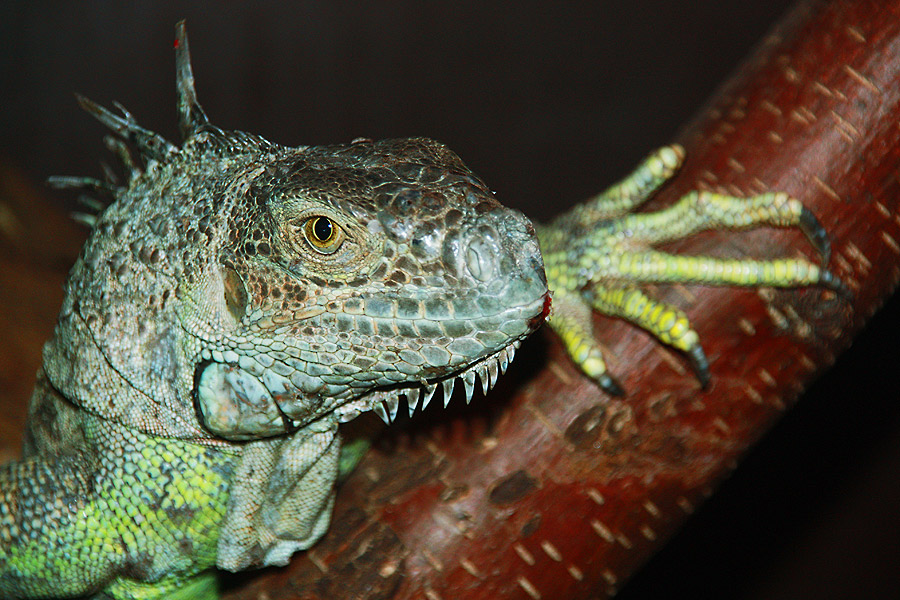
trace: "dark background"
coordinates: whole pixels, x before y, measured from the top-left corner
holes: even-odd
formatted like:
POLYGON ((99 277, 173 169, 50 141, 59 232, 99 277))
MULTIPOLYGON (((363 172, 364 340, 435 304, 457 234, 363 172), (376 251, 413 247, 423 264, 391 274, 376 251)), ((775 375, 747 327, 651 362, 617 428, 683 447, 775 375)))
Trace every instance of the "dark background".
MULTIPOLYGON (((697 2, 636 0, 575 3, 425 2, 274 2, 189 4, 110 1, 88 3, 5 1, 0 7, 0 160, 24 171, 36 183, 53 174, 100 174, 98 160, 109 158, 101 143, 102 128, 78 108, 71 93, 78 91, 107 106, 118 99, 147 127, 176 140, 172 31, 176 20, 187 17, 199 97, 212 121, 223 128, 243 129, 289 145, 346 142, 357 136, 377 138, 425 135, 446 142, 510 204, 538 219, 546 219, 624 175, 649 149, 668 142, 791 3, 781 0, 697 2)), ((896 394, 898 307, 895 300, 838 363, 744 461, 738 471, 689 522, 686 528, 619 594, 629 600, 663 597, 728 598, 900 598, 900 407, 896 394)), ((57 193, 54 200, 68 207, 72 197, 57 193)))

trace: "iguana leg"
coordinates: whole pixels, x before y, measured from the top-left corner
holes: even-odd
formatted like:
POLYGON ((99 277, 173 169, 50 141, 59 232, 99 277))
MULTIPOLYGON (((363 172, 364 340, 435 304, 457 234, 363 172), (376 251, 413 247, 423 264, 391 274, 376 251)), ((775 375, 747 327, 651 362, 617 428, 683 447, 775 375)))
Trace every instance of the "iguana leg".
POLYGON ((607 371, 600 349, 593 338, 591 308, 608 315, 624 318, 647 330, 662 342, 686 353, 703 385, 709 379, 708 364, 697 335, 683 311, 649 298, 635 286, 642 283, 695 283, 721 285, 789 287, 819 285, 846 295, 845 285, 828 270, 804 259, 746 260, 671 255, 654 249, 653 245, 681 239, 707 229, 743 229, 761 226, 798 227, 827 261, 830 250, 827 234, 813 214, 797 200, 782 193, 768 193, 746 199, 703 191, 693 191, 666 209, 650 213, 629 213, 679 167, 684 153, 677 145, 657 150, 623 181, 537 230, 554 305, 548 324, 559 334, 568 353, 579 367, 611 394, 621 393, 621 389, 607 371))

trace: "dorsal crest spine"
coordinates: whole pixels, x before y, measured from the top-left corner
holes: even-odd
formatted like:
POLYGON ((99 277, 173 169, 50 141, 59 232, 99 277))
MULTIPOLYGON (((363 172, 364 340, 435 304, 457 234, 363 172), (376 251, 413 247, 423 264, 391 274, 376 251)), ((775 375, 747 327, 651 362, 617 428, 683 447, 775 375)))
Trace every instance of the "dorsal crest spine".
POLYGON ((187 140, 197 132, 210 127, 209 119, 198 102, 195 88, 185 21, 181 20, 176 24, 176 38, 174 43, 176 58, 176 76, 177 108, 179 116, 179 127, 183 140, 187 140))

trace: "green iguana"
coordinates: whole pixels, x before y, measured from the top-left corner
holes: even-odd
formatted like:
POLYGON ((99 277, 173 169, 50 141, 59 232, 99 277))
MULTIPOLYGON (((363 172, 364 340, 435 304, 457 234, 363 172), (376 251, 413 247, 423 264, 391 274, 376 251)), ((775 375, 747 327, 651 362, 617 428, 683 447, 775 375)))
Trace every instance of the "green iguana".
POLYGON ((703 381, 709 376, 701 348, 683 313, 648 299, 636 287, 642 281, 667 281, 788 286, 816 284, 843 289, 831 272, 801 260, 753 262, 667 256, 649 245, 712 227, 800 226, 826 257, 828 244, 823 229, 799 202, 777 193, 745 200, 706 193, 693 194, 658 214, 626 214, 675 172, 684 153, 673 145, 654 154, 628 179, 536 232, 524 215, 499 205, 486 185, 443 145, 427 139, 358 140, 346 145, 291 148, 211 125, 196 99, 184 23, 177 27, 176 56, 180 147, 141 127, 125 109, 120 116, 82 98, 80 104, 118 135, 108 141, 129 171, 126 184, 83 178, 55 178, 56 186, 86 188, 115 200, 84 219, 92 232, 67 281, 63 306, 31 399, 23 460, 0 467, 0 597, 214 598, 213 566, 231 571, 286 563, 294 552, 312 546, 328 528, 341 450, 337 425, 371 409, 392 422, 404 395, 409 411, 426 406, 439 386, 446 403, 458 378, 470 399, 477 376, 487 390, 512 359, 515 350, 549 313, 548 284, 555 306, 550 322, 577 363, 607 390, 620 393, 590 335, 591 308, 627 318, 688 355, 703 381))

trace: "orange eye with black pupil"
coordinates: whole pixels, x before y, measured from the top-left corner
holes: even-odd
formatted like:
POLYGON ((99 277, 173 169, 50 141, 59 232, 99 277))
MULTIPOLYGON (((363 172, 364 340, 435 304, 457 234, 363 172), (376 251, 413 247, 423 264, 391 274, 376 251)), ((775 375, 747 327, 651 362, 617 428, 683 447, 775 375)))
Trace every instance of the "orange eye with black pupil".
POLYGON ((315 216, 306 220, 303 227, 304 234, 307 240, 314 249, 320 252, 327 254, 331 253, 337 250, 342 240, 340 228, 328 217, 320 216, 315 216))

